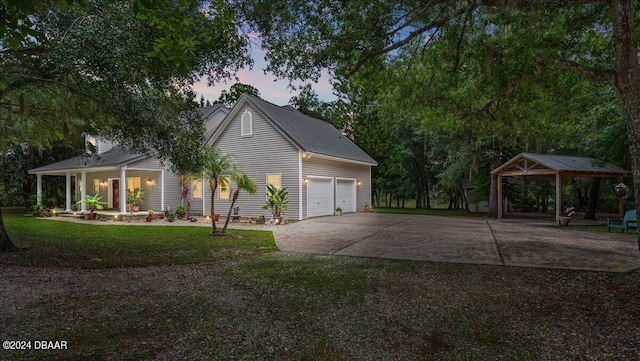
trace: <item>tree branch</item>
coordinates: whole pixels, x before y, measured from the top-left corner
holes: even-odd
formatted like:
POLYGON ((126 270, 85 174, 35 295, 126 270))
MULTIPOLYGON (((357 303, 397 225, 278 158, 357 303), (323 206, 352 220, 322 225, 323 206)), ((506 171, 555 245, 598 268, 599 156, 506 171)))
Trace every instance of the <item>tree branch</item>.
MULTIPOLYGON (((390 52, 400 48, 409 43, 422 34, 433 28, 439 28, 452 19, 457 17, 477 7, 475 4, 469 4, 455 11, 451 12, 447 15, 422 26, 411 32, 403 39, 387 47, 380 50, 371 52, 359 60, 357 64, 351 69, 347 75, 347 77, 351 77, 368 61, 376 57, 390 52)), ((406 28, 406 25, 402 26, 406 28)))
POLYGON ((49 79, 37 77, 26 76, 22 76, 24 79, 38 82, 47 83, 58 85, 74 93, 78 94, 96 102, 101 103, 100 99, 97 98, 92 95, 85 92, 78 88, 64 82, 58 81, 53 79, 49 79))
POLYGON ((611 71, 601 70, 581 65, 575 62, 556 59, 549 59, 537 58, 536 63, 540 66, 545 66, 547 65, 555 67, 561 70, 566 70, 593 80, 605 82, 615 86, 616 79, 615 72, 611 71))
POLYGON ((38 47, 23 48, 19 49, 15 49, 9 48, 0 50, 0 54, 5 55, 5 54, 9 55, 18 54, 42 54, 47 52, 48 50, 45 48, 41 46, 36 46, 38 47))
POLYGON ((472 115, 476 116, 481 113, 489 113, 491 106, 504 99, 510 96, 514 92, 518 85, 526 82, 534 78, 539 75, 542 71, 542 67, 538 65, 533 73, 523 75, 508 82, 507 88, 504 92, 493 97, 488 100, 484 105, 473 112, 472 115))

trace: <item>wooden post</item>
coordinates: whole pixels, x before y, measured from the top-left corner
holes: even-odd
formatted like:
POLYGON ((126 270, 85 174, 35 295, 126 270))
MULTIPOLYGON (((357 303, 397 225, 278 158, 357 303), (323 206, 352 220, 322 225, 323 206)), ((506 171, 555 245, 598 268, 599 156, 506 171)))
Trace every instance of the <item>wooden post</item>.
POLYGON ((502 219, 503 217, 503 198, 502 179, 502 175, 499 173, 497 177, 497 197, 498 215, 498 219, 502 219))
MULTIPOLYGON (((623 197, 617 196, 618 200, 619 212, 619 218, 621 218, 621 220, 624 216, 624 201, 623 197)), ((618 176, 618 181, 620 183, 618 184, 623 183, 623 176, 619 175, 621 176, 618 176)))
POLYGON ((561 177, 559 172, 557 172, 556 175, 556 224, 560 226, 560 219, 562 203, 562 190, 561 177))

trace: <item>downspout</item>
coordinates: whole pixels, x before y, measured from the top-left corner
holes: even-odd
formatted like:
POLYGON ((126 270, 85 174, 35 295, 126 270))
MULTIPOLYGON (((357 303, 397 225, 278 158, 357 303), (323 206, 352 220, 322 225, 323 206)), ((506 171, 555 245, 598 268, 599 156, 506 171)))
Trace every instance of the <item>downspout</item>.
POLYGON ((303 185, 304 187, 303 180, 302 155, 302 151, 299 150, 298 165, 299 176, 298 177, 299 187, 298 185, 299 193, 299 216, 298 220, 303 220, 303 185))

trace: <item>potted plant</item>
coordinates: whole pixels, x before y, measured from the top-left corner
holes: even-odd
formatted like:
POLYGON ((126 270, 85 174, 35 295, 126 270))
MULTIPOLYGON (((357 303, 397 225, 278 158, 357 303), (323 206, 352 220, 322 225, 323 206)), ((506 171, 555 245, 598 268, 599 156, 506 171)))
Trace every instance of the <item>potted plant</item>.
POLYGON ((175 213, 179 220, 180 219, 184 218, 186 214, 186 210, 185 206, 179 205, 181 206, 177 206, 174 212, 176 212, 175 213))
POLYGON ((369 213, 370 211, 370 207, 368 202, 364 202, 364 211, 365 213, 369 213))
POLYGON ((262 215, 258 217, 256 221, 256 224, 264 225, 265 223, 265 219, 264 215, 262 215))
POLYGON ((565 216, 560 216, 559 219, 559 225, 562 226, 568 226, 571 218, 575 213, 575 208, 573 207, 567 207, 565 211, 565 216))
POLYGON ((282 212, 288 210, 288 193, 285 188, 279 189, 274 186, 270 184, 267 187, 267 203, 263 207, 263 209, 270 209, 272 213, 275 224, 280 224, 282 221, 282 212))
POLYGON ((148 222, 152 222, 153 218, 154 211, 151 209, 148 210, 148 216, 147 214, 146 221, 148 222))
POLYGON ((98 192, 93 196, 87 195, 84 201, 82 200, 78 201, 78 203, 85 203, 89 211, 87 215, 87 220, 95 220, 97 215, 96 210, 100 210, 105 209, 103 205, 107 203, 101 201, 102 196, 98 192))
POLYGON ((169 222, 173 222, 175 218, 175 216, 173 212, 168 212, 168 214, 166 216, 167 221, 169 222))
POLYGON ((337 215, 342 215, 343 211, 341 207, 338 207, 334 210, 339 214, 337 215))
POLYGON ((127 193, 127 203, 131 205, 131 209, 134 213, 135 212, 139 211, 140 207, 140 202, 145 200, 144 199, 145 191, 139 188, 135 188, 132 190, 128 190, 127 193))

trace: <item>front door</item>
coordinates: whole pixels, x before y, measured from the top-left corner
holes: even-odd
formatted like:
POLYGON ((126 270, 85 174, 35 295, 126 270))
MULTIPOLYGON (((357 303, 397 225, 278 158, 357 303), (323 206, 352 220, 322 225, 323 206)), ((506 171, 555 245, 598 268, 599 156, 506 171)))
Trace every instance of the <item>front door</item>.
POLYGON ((120 200, 119 192, 120 190, 119 181, 118 179, 114 179, 113 181, 112 179, 112 202, 113 208, 118 209, 120 208, 119 200, 120 200))

